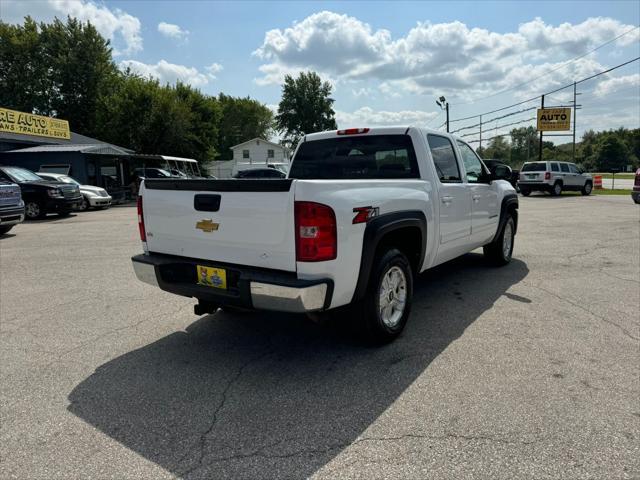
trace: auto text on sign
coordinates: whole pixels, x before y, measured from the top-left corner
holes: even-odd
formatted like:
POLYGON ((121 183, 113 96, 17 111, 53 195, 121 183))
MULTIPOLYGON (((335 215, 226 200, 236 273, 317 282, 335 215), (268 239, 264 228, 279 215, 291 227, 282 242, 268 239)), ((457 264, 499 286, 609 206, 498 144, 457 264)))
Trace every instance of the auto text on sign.
POLYGON ((29 135, 65 139, 70 139, 70 131, 68 121, 54 118, 31 114, 3 108, 0 107, 0 132, 4 132, 29 135))
POLYGON ((571 108, 546 108, 537 110, 537 131, 565 131, 571 129, 571 108))

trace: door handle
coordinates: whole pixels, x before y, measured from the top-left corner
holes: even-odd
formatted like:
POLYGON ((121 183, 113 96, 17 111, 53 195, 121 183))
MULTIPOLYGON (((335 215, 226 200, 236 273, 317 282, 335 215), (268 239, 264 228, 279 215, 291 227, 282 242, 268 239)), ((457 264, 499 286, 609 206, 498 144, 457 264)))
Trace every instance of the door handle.
POLYGON ((478 202, 482 197, 481 195, 475 194, 477 195, 473 195, 472 198, 474 202, 478 202))
POLYGON ((450 204, 453 200, 453 197, 451 196, 442 196, 441 199, 442 203, 446 205, 450 204))

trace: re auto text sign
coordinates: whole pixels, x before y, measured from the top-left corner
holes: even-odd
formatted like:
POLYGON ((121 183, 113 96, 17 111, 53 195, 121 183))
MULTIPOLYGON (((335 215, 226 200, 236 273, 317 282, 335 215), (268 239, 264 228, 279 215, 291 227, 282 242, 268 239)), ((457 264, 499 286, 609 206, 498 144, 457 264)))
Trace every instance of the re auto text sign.
POLYGON ((64 139, 70 139, 70 131, 68 121, 59 119, 42 116, 6 109, 0 107, 0 132, 5 132, 45 137, 64 139))
POLYGON ((537 131, 563 131, 570 130, 571 112, 571 108, 546 108, 537 110, 537 131))

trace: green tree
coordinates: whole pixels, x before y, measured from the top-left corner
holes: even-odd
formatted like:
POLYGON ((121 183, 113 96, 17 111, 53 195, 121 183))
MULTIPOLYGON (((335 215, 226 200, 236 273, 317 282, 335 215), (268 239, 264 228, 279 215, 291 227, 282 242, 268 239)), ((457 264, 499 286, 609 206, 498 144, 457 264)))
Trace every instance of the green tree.
POLYGON ((332 88, 329 82, 323 82, 316 72, 301 72, 296 79, 286 74, 282 92, 282 98, 279 104, 276 119, 276 129, 282 133, 284 138, 283 143, 293 147, 304 134, 321 131, 336 129, 335 113, 333 109, 334 100, 330 97, 332 88))
POLYGON ((218 97, 221 113, 221 117, 218 130, 217 143, 219 158, 223 160, 231 159, 233 155, 230 147, 254 138, 263 138, 269 141, 273 131, 273 112, 263 104, 251 98, 238 98, 225 95, 221 93, 218 97))
POLYGON ((489 159, 494 159, 501 160, 508 163, 510 159, 510 146, 508 142, 504 136, 497 136, 490 139, 488 145, 484 151, 484 158, 489 159))
POLYGON ((597 171, 608 172, 615 170, 624 170, 629 161, 629 150, 626 144, 616 135, 613 132, 600 138, 595 150, 595 160, 597 171))
POLYGON ((51 24, 43 23, 37 24, 28 16, 22 25, 10 25, 0 21, 0 104, 9 108, 67 119, 74 131, 89 135, 97 135, 96 114, 100 98, 117 75, 117 68, 112 60, 109 41, 104 39, 90 23, 84 23, 69 17, 65 23, 56 18, 51 24))
POLYGON ((511 163, 514 165, 519 165, 536 157, 538 153, 538 146, 539 144, 538 133, 535 127, 530 126, 528 127, 515 128, 510 131, 511 143, 511 163))
POLYGON ((24 25, 14 25, 6 23, 0 21, 0 106, 33 113, 47 113, 49 89, 47 78, 47 68, 44 59, 43 45, 41 41, 37 23, 29 17, 25 17, 24 25))

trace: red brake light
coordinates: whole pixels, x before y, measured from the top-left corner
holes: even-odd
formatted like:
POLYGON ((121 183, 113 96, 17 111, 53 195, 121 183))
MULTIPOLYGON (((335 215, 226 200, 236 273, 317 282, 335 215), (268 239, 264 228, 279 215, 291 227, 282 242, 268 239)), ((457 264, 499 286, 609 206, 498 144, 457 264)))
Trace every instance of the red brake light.
POLYGON ((138 222, 140 237, 142 242, 146 242, 146 232, 144 223, 143 208, 143 203, 142 196, 137 196, 137 206, 138 222))
POLYGON ((545 171, 545 174, 544 179, 546 180, 550 180, 551 176, 551 173, 547 171, 546 173, 545 171))
POLYGON ((331 207, 313 202, 301 202, 295 201, 296 260, 302 262, 314 262, 332 260, 337 257, 337 234, 335 213, 331 207))
POLYGON ((349 129, 339 130, 337 131, 337 135, 345 135, 364 134, 370 132, 370 128, 351 128, 349 129))

